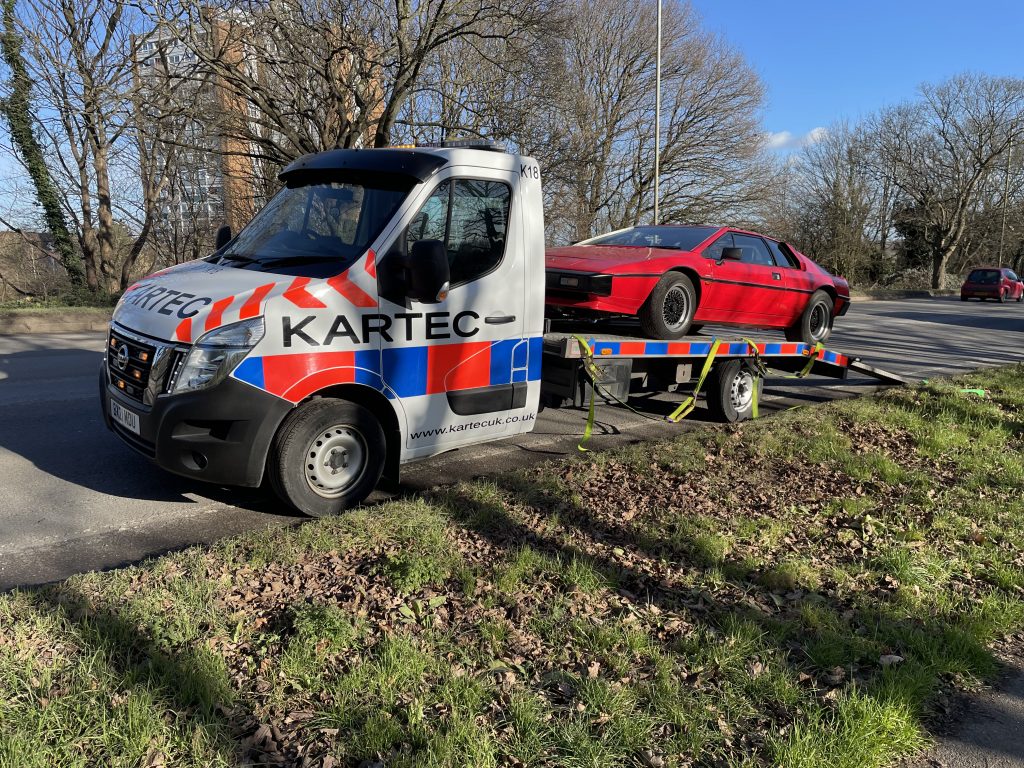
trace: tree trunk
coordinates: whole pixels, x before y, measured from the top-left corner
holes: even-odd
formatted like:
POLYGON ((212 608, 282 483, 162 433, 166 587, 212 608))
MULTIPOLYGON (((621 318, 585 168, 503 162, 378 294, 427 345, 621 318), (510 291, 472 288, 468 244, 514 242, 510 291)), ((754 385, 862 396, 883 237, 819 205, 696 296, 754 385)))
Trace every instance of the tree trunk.
POLYGON ((122 264, 119 285, 122 292, 127 289, 131 281, 131 272, 148 238, 152 225, 153 217, 151 213, 147 213, 141 230, 133 245, 122 264))
POLYGON ((28 74, 21 52, 22 40, 15 30, 15 0, 3 0, 2 53, 11 73, 11 95, 0 102, 0 109, 8 121, 12 139, 26 166, 35 188, 37 198, 44 211, 44 217, 62 264, 73 286, 81 286, 85 280, 82 262, 76 250, 62 209, 57 191, 45 161, 43 150, 33 130, 33 111, 31 107, 32 82, 28 74))
POLYGON ((945 277, 947 265, 952 252, 948 250, 940 248, 936 248, 933 252, 932 261, 932 288, 941 290, 945 288, 945 277))

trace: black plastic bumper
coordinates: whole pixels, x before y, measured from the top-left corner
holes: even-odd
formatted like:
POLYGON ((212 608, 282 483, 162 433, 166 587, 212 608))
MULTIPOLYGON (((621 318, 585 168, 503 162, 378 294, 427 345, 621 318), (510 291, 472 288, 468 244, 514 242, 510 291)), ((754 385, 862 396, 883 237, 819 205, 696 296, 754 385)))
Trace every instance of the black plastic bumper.
POLYGON ((835 317, 841 317, 845 315, 848 311, 850 307, 851 302, 849 296, 839 296, 841 306, 839 310, 835 315, 835 317))
POLYGON ((104 365, 100 372, 100 397, 104 420, 108 428, 133 448, 154 460, 160 467, 177 474, 217 484, 243 486, 257 486, 261 483, 270 443, 281 422, 293 406, 286 401, 230 378, 208 390, 158 397, 152 407, 147 407, 115 390, 110 384, 108 373, 104 365), (140 429, 138 435, 111 419, 109 402, 113 397, 122 406, 138 415, 140 429))

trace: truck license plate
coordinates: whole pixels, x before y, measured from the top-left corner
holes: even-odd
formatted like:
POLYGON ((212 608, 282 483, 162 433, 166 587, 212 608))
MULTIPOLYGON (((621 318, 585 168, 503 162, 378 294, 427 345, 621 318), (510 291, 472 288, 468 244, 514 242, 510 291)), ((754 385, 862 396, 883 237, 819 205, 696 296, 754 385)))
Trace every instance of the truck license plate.
POLYGON ((111 418, 135 434, 140 434, 139 415, 123 407, 116 401, 111 398, 110 403, 111 418))

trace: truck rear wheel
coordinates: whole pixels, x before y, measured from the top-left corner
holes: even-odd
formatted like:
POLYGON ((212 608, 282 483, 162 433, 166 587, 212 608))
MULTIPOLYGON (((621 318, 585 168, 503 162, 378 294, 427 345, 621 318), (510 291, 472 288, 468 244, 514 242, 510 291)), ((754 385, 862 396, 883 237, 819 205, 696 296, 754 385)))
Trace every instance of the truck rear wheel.
POLYGON ((279 497, 300 512, 315 517, 335 515, 359 504, 373 491, 382 474, 386 457, 386 439, 379 421, 370 411, 360 405, 332 398, 312 400, 300 406, 285 419, 273 441, 268 460, 267 472, 272 486, 279 497))
POLYGON ((754 389, 756 385, 759 403, 764 381, 756 376, 749 365, 739 360, 733 360, 716 365, 712 370, 707 381, 706 397, 708 409, 713 418, 720 421, 737 422, 751 418, 753 410, 754 389))

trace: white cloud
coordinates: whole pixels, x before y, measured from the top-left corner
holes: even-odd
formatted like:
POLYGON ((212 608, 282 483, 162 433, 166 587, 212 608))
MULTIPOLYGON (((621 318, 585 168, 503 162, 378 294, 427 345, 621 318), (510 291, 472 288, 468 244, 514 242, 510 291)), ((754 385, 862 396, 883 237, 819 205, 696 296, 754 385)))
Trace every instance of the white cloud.
POLYGON ((818 126, 807 133, 802 142, 802 145, 808 145, 817 143, 825 138, 828 132, 826 128, 818 126))
POLYGON ((798 136, 788 131, 770 132, 766 134, 766 145, 770 150, 780 151, 793 150, 819 142, 827 135, 827 129, 819 126, 814 128, 802 136, 798 136))
POLYGON ((769 149, 778 150, 792 147, 793 135, 789 131, 771 132, 766 135, 766 144, 769 149))

